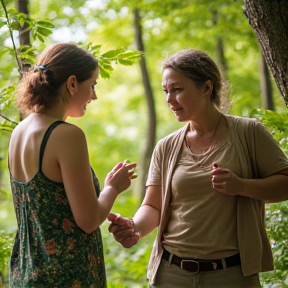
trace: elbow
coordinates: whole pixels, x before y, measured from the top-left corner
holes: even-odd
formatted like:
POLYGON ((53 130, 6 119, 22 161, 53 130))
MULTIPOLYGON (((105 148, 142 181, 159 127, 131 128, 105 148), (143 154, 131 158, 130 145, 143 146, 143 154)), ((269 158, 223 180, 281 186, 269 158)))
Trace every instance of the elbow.
POLYGON ((89 221, 76 221, 76 223, 78 227, 79 228, 85 233, 89 235, 90 234, 94 232, 99 227, 98 223, 93 222, 89 221))

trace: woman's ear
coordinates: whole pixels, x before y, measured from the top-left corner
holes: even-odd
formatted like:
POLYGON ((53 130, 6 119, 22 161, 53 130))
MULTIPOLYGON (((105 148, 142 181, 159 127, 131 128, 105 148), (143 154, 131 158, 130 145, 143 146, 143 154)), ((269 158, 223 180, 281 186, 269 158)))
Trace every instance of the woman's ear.
POLYGON ((66 82, 66 86, 68 91, 71 96, 75 94, 77 92, 78 88, 78 84, 77 79, 75 75, 70 75, 72 76, 69 76, 66 82))
POLYGON ((213 84, 211 80, 207 80, 204 84, 203 86, 204 88, 204 96, 208 96, 210 97, 212 93, 213 89, 213 84))

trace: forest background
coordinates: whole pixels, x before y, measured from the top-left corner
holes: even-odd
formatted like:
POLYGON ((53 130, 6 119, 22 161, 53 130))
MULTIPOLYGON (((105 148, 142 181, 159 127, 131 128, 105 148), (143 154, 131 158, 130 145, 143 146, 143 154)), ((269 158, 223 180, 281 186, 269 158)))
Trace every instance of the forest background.
MULTIPOLYGON (((288 113, 282 96, 270 75, 262 55, 260 47, 254 32, 243 12, 243 1, 221 0, 167 1, 153 0, 124 1, 120 0, 53 0, 45 1, 33 0, 27 1, 31 27, 30 50, 23 49, 18 30, 27 19, 16 10, 20 1, 1 0, 7 9, 17 49, 26 55, 27 60, 33 62, 34 57, 47 46, 54 43, 71 42, 87 45, 91 43, 105 55, 105 51, 114 51, 114 56, 121 52, 139 50, 144 53, 140 61, 131 61, 117 58, 111 61, 111 66, 103 64, 103 72, 96 88, 98 100, 89 105, 84 118, 67 120, 78 125, 86 132, 91 163, 102 185, 106 175, 116 163, 125 159, 139 163, 137 171, 139 175, 128 191, 120 195, 112 210, 130 218, 138 208, 143 196, 143 181, 152 150, 156 141, 183 125, 178 123, 166 104, 161 85, 161 66, 163 58, 184 48, 202 49, 215 59, 222 68, 231 86, 230 105, 226 102, 222 108, 223 112, 248 117, 256 117, 268 127, 288 156, 288 113)), ((0 287, 7 285, 7 263, 16 229, 16 221, 9 184, 9 176, 7 164, 9 138, 13 128, 20 119, 16 106, 13 92, 15 85, 19 80, 19 73, 3 5, 0 9, 0 287)), ((143 239, 134 247, 126 250, 117 244, 107 230, 109 222, 105 222, 101 227, 105 251, 105 257, 109 287, 146 287, 146 268, 156 232, 143 239)), ((268 204, 266 212, 266 226, 273 250, 276 271, 261 274, 261 280, 264 287, 288 287, 288 221, 287 202, 276 204, 268 204)))

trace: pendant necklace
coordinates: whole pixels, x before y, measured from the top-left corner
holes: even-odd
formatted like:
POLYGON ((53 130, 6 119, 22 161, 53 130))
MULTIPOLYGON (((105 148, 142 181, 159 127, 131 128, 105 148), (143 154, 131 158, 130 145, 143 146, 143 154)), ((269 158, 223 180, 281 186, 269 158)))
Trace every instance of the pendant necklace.
MULTIPOLYGON (((203 150, 203 151, 199 156, 201 156, 205 154, 203 153, 210 151, 212 148, 213 141, 216 134, 222 117, 222 113, 220 113, 220 116, 215 129, 211 139, 210 145, 209 145, 208 149, 203 150)), ((199 158, 200 157, 197 157, 198 159, 196 159, 195 160, 194 155, 196 156, 192 151, 192 150, 189 144, 187 135, 186 134, 186 139, 187 145, 186 145, 189 151, 192 153, 192 157, 194 161, 198 163, 199 162, 199 158)), ((203 160, 202 158, 202 162, 207 159, 210 154, 208 154, 203 160)))

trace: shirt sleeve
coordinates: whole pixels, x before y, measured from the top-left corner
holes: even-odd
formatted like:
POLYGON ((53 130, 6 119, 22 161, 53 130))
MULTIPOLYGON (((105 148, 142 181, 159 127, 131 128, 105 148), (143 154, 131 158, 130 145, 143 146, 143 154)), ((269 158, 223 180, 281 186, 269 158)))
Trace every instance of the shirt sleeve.
POLYGON ((157 186, 162 184, 161 178, 162 180, 161 173, 162 173, 161 168, 162 165, 161 164, 160 147, 160 142, 158 142, 153 152, 150 164, 147 181, 146 182, 146 186, 157 186))
POLYGON ((255 140, 255 153, 256 163, 258 174, 261 178, 267 177, 280 171, 288 167, 288 159, 278 143, 273 137, 271 133, 266 126, 264 126, 261 122, 257 121, 255 123, 255 127, 254 131, 255 135, 253 135, 255 140))

